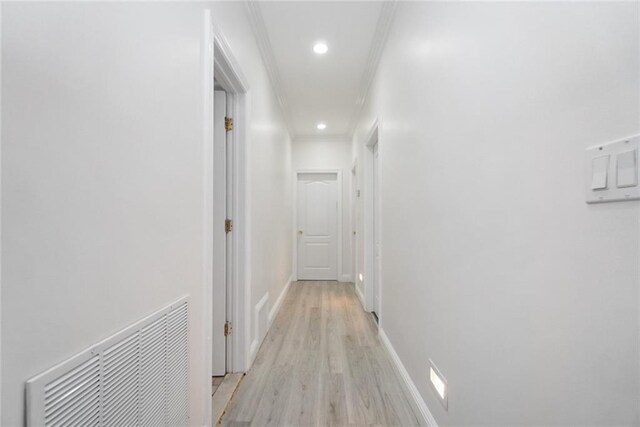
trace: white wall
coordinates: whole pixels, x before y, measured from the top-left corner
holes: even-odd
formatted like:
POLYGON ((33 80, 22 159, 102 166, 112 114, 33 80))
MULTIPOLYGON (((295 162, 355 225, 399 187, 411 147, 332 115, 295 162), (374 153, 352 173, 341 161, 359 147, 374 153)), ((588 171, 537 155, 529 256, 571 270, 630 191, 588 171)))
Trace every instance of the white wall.
POLYGON ((213 6, 218 21, 225 20, 224 31, 250 83, 249 106, 250 186, 261 194, 250 193, 253 251, 260 254, 267 245, 276 267, 268 270, 258 255, 251 259, 252 295, 255 299, 268 290, 277 293, 290 273, 291 215, 290 186, 290 144, 248 26, 243 6, 200 3, 4 3, 2 17, 2 412, 2 426, 23 425, 24 381, 186 294, 191 296, 190 377, 190 411, 192 425, 204 424, 204 400, 202 381, 206 374, 202 356, 206 350, 201 338, 204 319, 201 311, 203 272, 203 145, 201 51, 204 9, 213 6))
POLYGON ((351 251, 352 236, 351 209, 351 180, 352 152, 351 143, 348 139, 324 138, 320 137, 316 139, 302 139, 294 141, 292 151, 292 162, 294 171, 309 170, 340 170, 342 174, 342 212, 341 216, 342 224, 342 271, 338 272, 340 281, 352 281, 352 275, 351 271, 353 262, 351 251))
MULTIPOLYGON (((256 306, 268 292, 269 306, 273 306, 282 292, 292 273, 291 250, 292 216, 291 141, 254 37, 244 2, 215 2, 213 10, 216 22, 221 28, 251 86, 248 102, 249 127, 248 132, 248 173, 250 269, 246 277, 250 288, 250 314, 254 317, 256 306)), ((256 325, 253 318, 248 320, 251 328, 249 343, 256 349, 264 334, 259 336, 256 326, 266 331, 267 325, 256 325)), ((248 356, 250 362, 255 354, 248 356)))
POLYGON ((639 202, 598 205, 585 205, 583 187, 584 149, 589 146, 639 133, 639 3, 586 2, 400 3, 366 108, 354 139, 354 152, 362 159, 364 140, 376 116, 383 120, 380 139, 383 223, 382 242, 383 294, 381 324, 439 425, 639 425, 639 202), (432 358, 449 381, 449 412, 440 406, 428 384, 428 358, 432 358))

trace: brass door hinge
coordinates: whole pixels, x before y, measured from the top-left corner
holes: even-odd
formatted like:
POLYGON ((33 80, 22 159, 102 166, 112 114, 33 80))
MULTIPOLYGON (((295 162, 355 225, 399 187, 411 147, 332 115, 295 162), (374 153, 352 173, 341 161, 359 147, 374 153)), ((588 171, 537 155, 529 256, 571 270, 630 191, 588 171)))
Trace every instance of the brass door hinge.
POLYGON ((227 117, 225 117, 225 129, 227 132, 233 130, 233 118, 227 117))
POLYGON ((224 325, 224 336, 226 337, 231 334, 232 328, 231 323, 228 321, 226 321, 224 325))
POLYGON ((233 227, 233 221, 230 219, 226 219, 225 222, 225 233, 228 233, 232 231, 233 227))

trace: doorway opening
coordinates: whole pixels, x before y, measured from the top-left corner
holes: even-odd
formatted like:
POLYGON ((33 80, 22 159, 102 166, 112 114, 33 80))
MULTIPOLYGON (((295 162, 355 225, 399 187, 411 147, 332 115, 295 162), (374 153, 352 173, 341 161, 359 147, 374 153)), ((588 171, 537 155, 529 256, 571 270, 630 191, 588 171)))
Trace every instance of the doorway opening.
POLYGON ((373 191, 372 195, 373 201, 373 238, 372 242, 373 246, 373 253, 374 259, 372 285, 373 283, 373 304, 372 313, 379 324, 380 304, 381 279, 380 238, 380 224, 381 220, 380 209, 380 185, 379 162, 379 152, 378 141, 372 146, 373 160, 373 191))
POLYGON ((341 202, 342 177, 340 171, 330 170, 322 171, 300 171, 296 173, 296 239, 296 280, 320 280, 337 281, 339 273, 342 269, 340 264, 341 258, 341 219, 342 215, 341 202))
POLYGON ((223 376, 228 372, 232 372, 233 347, 231 341, 233 306, 233 241, 232 236, 234 212, 233 201, 235 197, 234 190, 233 114, 234 98, 233 93, 228 93, 220 83, 214 77, 214 138, 213 159, 214 181, 213 194, 213 243, 213 303, 212 312, 213 316, 212 357, 212 376, 217 377, 223 376))
POLYGON ((211 189, 213 206, 211 216, 213 222, 211 231, 213 238, 212 258, 211 331, 211 360, 212 376, 220 376, 228 373, 245 371, 248 365, 247 329, 249 316, 246 301, 246 267, 249 262, 246 247, 248 229, 245 215, 246 173, 245 160, 246 156, 245 133, 245 98, 248 86, 222 35, 217 33, 214 25, 212 113, 213 132, 212 175, 213 184, 211 189))
POLYGON ((382 320, 382 270, 381 266, 382 254, 381 234, 382 226, 381 203, 381 179, 380 166, 381 162, 379 138, 379 122, 376 121, 366 141, 366 148, 364 152, 364 187, 363 191, 364 201, 363 205, 364 227, 364 288, 365 310, 373 313, 375 319, 379 325, 382 320))
POLYGON ((357 243, 357 228, 360 221, 360 214, 359 205, 360 191, 358 185, 358 174, 357 162, 354 161, 351 170, 351 253, 352 257, 351 262, 352 279, 355 284, 357 290, 358 284, 358 259, 359 261, 357 243))
POLYGON ((249 364, 248 343, 250 316, 248 300, 250 296, 247 286, 248 268, 250 264, 249 229, 246 214, 247 198, 246 159, 248 155, 246 141, 246 101, 249 85, 223 34, 211 15, 211 11, 207 10, 204 15, 204 26, 202 48, 203 115, 204 177, 203 194, 204 202, 203 245, 205 254, 203 261, 202 337, 204 343, 202 351, 206 376, 202 378, 204 419, 206 425, 212 425, 212 377, 247 371, 249 364))

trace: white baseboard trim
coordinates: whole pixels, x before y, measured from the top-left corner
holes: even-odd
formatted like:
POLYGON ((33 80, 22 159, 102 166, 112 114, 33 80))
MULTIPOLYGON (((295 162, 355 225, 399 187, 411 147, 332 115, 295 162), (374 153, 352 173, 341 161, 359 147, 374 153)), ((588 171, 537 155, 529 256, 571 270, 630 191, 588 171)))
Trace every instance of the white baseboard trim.
POLYGON ((355 284, 355 288, 356 294, 358 297, 364 310, 366 311, 366 306, 364 298, 364 296, 360 290, 357 284, 355 284))
POLYGON ((270 308, 267 304, 269 303, 269 292, 267 292, 254 307, 253 314, 253 332, 254 336, 250 347, 249 354, 250 366, 252 365, 261 344, 269 329, 269 318, 270 308))
POLYGON ((270 328, 273 321, 277 315, 280 309, 286 295, 293 280, 293 275, 291 275, 285 285, 274 305, 271 308, 269 315, 269 321, 268 323, 270 328))
POLYGON ((267 316, 266 329, 263 334, 259 334, 259 325, 258 312, 269 300, 269 296, 268 292, 256 305, 256 309, 254 311, 254 329, 257 335, 254 338, 250 345, 249 352, 249 367, 251 367, 264 338, 267 334, 273 321, 277 315, 281 307, 287 292, 288 291, 293 280, 293 275, 290 276, 275 303, 270 308, 267 316))
POLYGON ((342 274, 340 280, 340 282, 352 282, 352 279, 350 274, 342 274))
POLYGON ((379 328, 379 338, 387 351, 407 388, 426 425, 430 427, 438 427, 437 423, 410 376, 383 329, 379 328))
POLYGON ((258 340, 254 339, 251 344, 250 346, 249 353, 249 367, 251 367, 257 355, 258 345, 258 340))

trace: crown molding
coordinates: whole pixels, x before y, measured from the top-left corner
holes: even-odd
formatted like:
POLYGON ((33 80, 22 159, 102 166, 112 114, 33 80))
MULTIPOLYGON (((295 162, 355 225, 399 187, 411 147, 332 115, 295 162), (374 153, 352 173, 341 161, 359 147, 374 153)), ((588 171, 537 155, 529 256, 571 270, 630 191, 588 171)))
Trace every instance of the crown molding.
POLYGON ((292 140, 296 137, 292 122, 288 105, 280 74, 276 64, 275 58, 262 13, 261 8, 258 1, 247 0, 245 2, 249 17, 249 21, 251 26, 265 67, 274 91, 277 100, 280 107, 282 116, 286 127, 292 140))
POLYGON ((369 95, 374 78, 387 41, 397 4, 396 0, 384 0, 382 6, 381 11, 379 16, 369 52, 365 69, 362 76, 356 104, 348 129, 349 136, 353 137, 357 123, 362 113, 365 104, 369 95))

